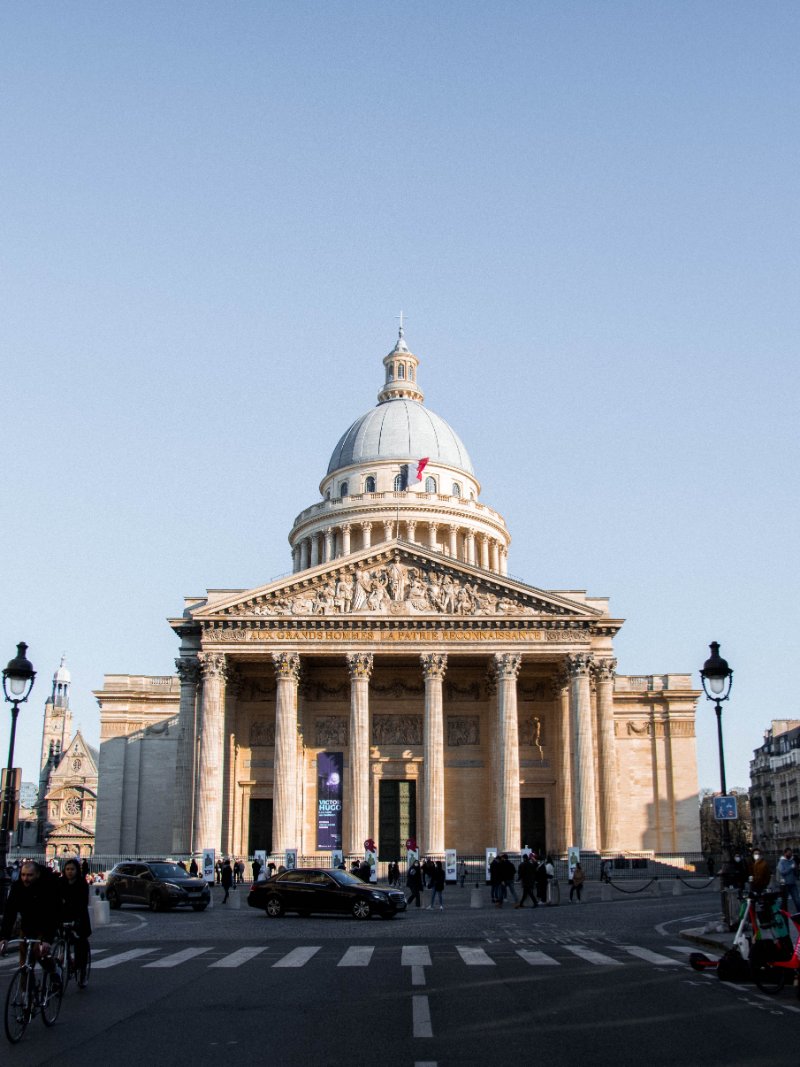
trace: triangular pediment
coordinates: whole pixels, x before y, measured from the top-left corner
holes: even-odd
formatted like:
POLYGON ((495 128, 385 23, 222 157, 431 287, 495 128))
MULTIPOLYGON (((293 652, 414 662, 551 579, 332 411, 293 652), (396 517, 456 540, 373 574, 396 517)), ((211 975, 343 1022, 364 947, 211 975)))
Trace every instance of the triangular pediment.
POLYGON ((51 783, 75 777, 92 779, 98 776, 97 761, 95 757, 95 750, 85 742, 80 731, 78 731, 62 754, 57 767, 51 774, 51 783))
POLYGON ((597 608, 449 558, 424 547, 396 540, 346 556, 254 589, 239 592, 192 611, 194 621, 240 618, 307 618, 325 616, 345 616, 370 618, 391 617, 505 618, 598 619, 604 614, 597 608))
POLYGON ((59 824, 46 834, 49 841, 62 839, 66 840, 70 839, 83 838, 89 840, 93 840, 95 835, 93 831, 73 822, 65 822, 59 824))

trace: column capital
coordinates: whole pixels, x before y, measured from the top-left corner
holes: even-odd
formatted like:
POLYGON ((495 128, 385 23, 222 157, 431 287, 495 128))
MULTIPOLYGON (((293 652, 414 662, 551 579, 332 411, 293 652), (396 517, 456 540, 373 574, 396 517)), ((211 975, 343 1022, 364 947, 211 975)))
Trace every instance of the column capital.
POLYGON ((184 658, 178 657, 175 661, 176 671, 179 677, 181 685, 196 685, 200 677, 200 666, 196 657, 184 658))
POLYGON ((346 658, 351 680, 355 680, 359 678, 370 678, 373 667, 373 655, 370 653, 348 653, 346 658))
POLYGON ((594 671, 598 682, 610 682, 614 680, 617 664, 617 660, 613 658, 596 660, 594 664, 594 671))
POLYGON ((199 652, 197 658, 200 671, 203 679, 214 677, 219 677, 221 681, 225 681, 227 674, 227 665, 225 653, 209 652, 199 652))
POLYGON ((290 679, 298 683, 300 675, 300 658, 297 653, 283 652, 273 652, 272 657, 275 671, 277 679, 290 679))
POLYGON ((568 688, 570 679, 569 673, 565 666, 561 666, 554 672, 549 681, 552 697, 557 698, 568 688))
POLYGON ((454 523, 450 523, 449 526, 449 530, 454 533, 457 533, 459 528, 458 524, 454 523))
POLYGON ((521 665, 521 657, 519 654, 505 653, 500 653, 493 656, 493 660, 496 676, 498 680, 507 679, 517 679, 521 665))
POLYGON ((362 530, 366 530, 371 529, 373 523, 370 521, 361 521, 360 526, 362 530))
POLYGON ((429 653, 431 654, 422 654, 420 657, 423 673, 425 679, 442 679, 445 674, 447 666, 447 654, 429 653))
POLYGON ((571 678, 577 678, 589 675, 591 671, 594 661, 591 654, 578 653, 567 657, 566 664, 567 669, 571 678))

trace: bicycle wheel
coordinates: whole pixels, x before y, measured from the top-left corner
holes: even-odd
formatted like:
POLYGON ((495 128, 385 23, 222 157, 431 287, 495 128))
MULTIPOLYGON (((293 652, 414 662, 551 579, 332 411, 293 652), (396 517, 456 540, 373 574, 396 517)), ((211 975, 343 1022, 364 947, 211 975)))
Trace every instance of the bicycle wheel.
POLYGON ((752 970, 754 980, 759 989, 763 992, 770 994, 775 994, 779 992, 783 989, 785 983, 786 973, 785 969, 772 966, 761 963, 759 964, 754 964, 752 970))
POLYGON ((51 956, 55 963, 62 980, 62 985, 65 993, 70 975, 70 948, 66 939, 59 939, 53 943, 51 950, 51 956))
POLYGON ((63 994, 63 982, 55 973, 46 972, 42 978, 41 987, 41 1007, 42 1019, 45 1026, 50 1027, 54 1025, 59 1015, 63 994))
POLYGON ((88 986, 91 969, 91 946, 87 943, 85 951, 86 952, 85 963, 78 970, 77 976, 78 980, 78 985, 80 989, 84 989, 88 986))
POLYGON ((6 995, 4 1021, 6 1037, 10 1043, 18 1043, 21 1039, 31 1018, 31 1010, 28 996, 26 978, 29 972, 23 967, 16 971, 12 978, 6 995))

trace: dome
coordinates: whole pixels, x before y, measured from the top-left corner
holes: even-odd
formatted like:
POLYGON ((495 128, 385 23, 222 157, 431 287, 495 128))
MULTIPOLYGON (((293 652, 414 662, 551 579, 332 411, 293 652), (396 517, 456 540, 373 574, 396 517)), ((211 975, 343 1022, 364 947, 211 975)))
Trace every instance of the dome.
POLYGON ((65 665, 65 655, 62 655, 60 665, 54 673, 53 679, 54 683, 71 683, 71 674, 65 665))
POLYGON ((415 400, 399 398, 385 401, 354 421, 338 442, 331 456, 327 472, 329 474, 346 467, 382 460, 416 461, 427 456, 431 463, 439 463, 456 468, 474 477, 474 470, 467 450, 459 437, 447 422, 415 400))

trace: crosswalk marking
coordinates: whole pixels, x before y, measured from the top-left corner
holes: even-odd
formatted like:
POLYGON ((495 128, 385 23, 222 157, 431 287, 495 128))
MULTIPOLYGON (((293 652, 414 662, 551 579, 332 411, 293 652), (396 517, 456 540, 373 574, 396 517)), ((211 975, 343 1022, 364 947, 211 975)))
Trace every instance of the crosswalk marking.
POLYGON ((430 952, 428 946, 403 946, 401 956, 401 966, 431 966, 431 961, 430 952))
POLYGON ((458 952, 466 964, 472 966, 494 966, 495 962, 481 947, 475 947, 455 946, 458 952))
POLYGON ((350 946, 338 964, 339 967, 356 967, 368 965, 374 952, 374 946, 350 946))
POLYGON ((150 963, 144 965, 144 968, 173 968, 193 958, 209 951, 208 947, 192 947, 177 952, 150 963))
POLYGON ((272 965, 276 968, 296 968, 301 967, 311 959, 316 953, 320 951, 321 946, 308 946, 294 949, 272 965))
POLYGON ((674 959, 648 949, 636 946, 621 946, 629 954, 658 966, 683 966, 683 961, 674 959))
POLYGON ((697 947, 692 945, 669 945, 665 947, 671 951, 684 955, 690 955, 698 951, 697 947))
POLYGON ((427 995, 413 995, 412 1001, 413 1038, 428 1038, 433 1037, 429 1003, 427 995))
POLYGON ((564 945, 563 947, 580 958, 595 965, 621 965, 622 961, 588 948, 583 945, 564 945))
POLYGON ((235 968, 255 957, 264 951, 264 947, 243 947, 209 965, 212 968, 235 968))
POLYGON ((548 955, 542 952, 532 950, 518 949, 517 953, 524 961, 533 966, 560 966, 559 961, 548 955))
POLYGON ((134 949, 114 955, 105 957, 104 959, 96 961, 92 959, 92 969, 93 971, 112 967, 138 958, 156 951, 154 948, 143 948, 141 949, 134 949))

